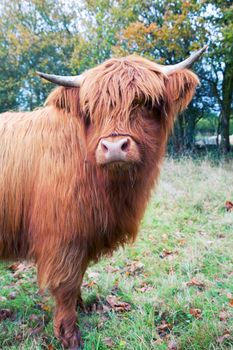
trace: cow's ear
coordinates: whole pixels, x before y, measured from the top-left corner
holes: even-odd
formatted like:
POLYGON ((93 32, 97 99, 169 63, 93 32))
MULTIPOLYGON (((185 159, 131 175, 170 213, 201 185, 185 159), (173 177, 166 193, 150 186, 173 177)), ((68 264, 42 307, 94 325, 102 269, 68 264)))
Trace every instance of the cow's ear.
POLYGON ((78 115, 80 113, 79 106, 79 90, 80 89, 76 88, 59 87, 57 88, 51 92, 47 99, 45 104, 48 105, 52 105, 60 110, 63 110, 73 115, 74 116, 78 115))
POLYGON ((199 83, 198 77, 191 70, 186 69, 175 72, 168 76, 168 81, 166 85, 166 90, 168 95, 168 99, 170 107, 175 115, 183 111, 187 107, 193 96, 195 92, 196 87, 199 83))

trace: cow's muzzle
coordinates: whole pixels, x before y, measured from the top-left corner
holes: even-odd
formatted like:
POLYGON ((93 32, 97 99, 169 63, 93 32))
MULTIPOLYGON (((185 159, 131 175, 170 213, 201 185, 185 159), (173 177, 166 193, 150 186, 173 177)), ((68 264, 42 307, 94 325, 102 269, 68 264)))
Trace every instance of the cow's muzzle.
POLYGON ((134 163, 140 161, 140 154, 138 144, 134 141, 132 137, 123 135, 116 136, 110 136, 105 138, 101 138, 98 144, 96 151, 96 160, 98 164, 102 165, 106 165, 112 163, 134 163))

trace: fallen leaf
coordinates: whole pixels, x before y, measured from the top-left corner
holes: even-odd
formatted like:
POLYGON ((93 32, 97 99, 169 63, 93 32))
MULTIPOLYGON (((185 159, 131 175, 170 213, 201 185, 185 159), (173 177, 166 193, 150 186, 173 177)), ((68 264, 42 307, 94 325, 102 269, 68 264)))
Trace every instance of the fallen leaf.
POLYGON ((41 323, 39 323, 36 327, 32 328, 29 328, 28 331, 29 335, 36 335, 40 333, 41 333, 44 328, 44 325, 42 321, 41 323))
POLYGON ((17 263, 12 264, 8 267, 10 271, 11 270, 13 272, 17 271, 18 269, 19 267, 20 269, 20 265, 23 265, 19 262, 15 262, 17 263))
POLYGON ((52 344, 49 344, 47 348, 47 350, 55 350, 55 349, 52 344))
POLYGON ((107 317, 103 315, 104 316, 101 316, 100 320, 99 320, 97 325, 97 329, 102 329, 103 328, 105 324, 108 319, 107 317))
POLYGON ((138 292, 142 292, 142 293, 153 290, 154 288, 146 283, 145 282, 140 286, 142 287, 136 288, 135 288, 138 292))
POLYGON ((217 238, 222 239, 226 237, 224 234, 220 233, 221 234, 217 234, 217 238))
POLYGON ((95 272, 87 272, 87 275, 89 279, 98 279, 100 274, 101 273, 95 272))
POLYGON ((174 275, 175 273, 174 265, 173 267, 172 265, 169 269, 168 275, 169 274, 170 275, 174 275))
POLYGON ((8 318, 11 318, 13 314, 13 311, 9 309, 0 309, 0 322, 8 318))
POLYGON ((189 313, 193 316, 198 319, 201 319, 201 315, 202 311, 200 309, 194 308, 190 308, 189 311, 189 313))
POLYGON ((178 244, 182 246, 186 244, 186 241, 183 237, 183 239, 179 239, 178 242, 178 244))
POLYGON ((31 316, 30 314, 29 320, 32 321, 41 321, 41 319, 38 315, 34 314, 32 314, 31 316))
POLYGON ((229 302, 229 304, 232 308, 233 306, 233 299, 230 299, 229 302))
POLYGON ((162 320, 161 324, 156 327, 158 333, 161 339, 162 338, 166 338, 172 328, 172 325, 168 323, 164 320, 162 320))
POLYGON ((114 295, 110 295, 106 297, 106 300, 111 307, 115 312, 122 312, 129 311, 131 309, 131 305, 128 303, 120 300, 120 298, 114 295))
POLYGON ((219 317, 220 321, 226 321, 230 316, 228 312, 224 310, 223 310, 219 313, 219 317))
POLYGON ((114 273, 119 271, 119 268, 111 266, 112 265, 109 265, 105 267, 105 271, 109 273, 114 273))
POLYGON ((88 282, 83 282, 82 286, 84 287, 91 288, 95 285, 98 284, 93 280, 92 280, 88 282))
POLYGON ((107 337, 103 339, 104 344, 108 346, 109 347, 113 347, 114 345, 114 343, 112 339, 113 338, 107 337))
POLYGON ((228 330, 225 330, 222 336, 220 336, 217 338, 217 342, 221 344, 225 342, 225 340, 232 339, 232 336, 228 330))
POLYGON ((136 261, 131 261, 133 262, 129 262, 124 269, 125 274, 129 276, 133 276, 138 275, 142 273, 144 269, 144 264, 140 263, 142 262, 136 261))
POLYGON ((201 289, 203 289, 205 286, 205 284, 197 279, 196 278, 192 278, 189 282, 186 283, 187 286, 195 286, 201 289))
POLYGON ((157 325, 157 330, 159 331, 163 331, 170 330, 172 327, 172 325, 168 323, 164 320, 163 320, 161 324, 158 326, 157 325))
POLYGON ((225 207, 227 211, 233 211, 233 203, 230 201, 226 201, 225 203, 225 207))
POLYGON ((21 278, 21 274, 26 271, 30 269, 36 265, 32 263, 22 262, 17 262, 13 264, 8 267, 13 273, 15 277, 20 278, 21 278))
POLYGON ((30 321, 32 321, 32 327, 28 329, 28 334, 31 335, 36 335, 40 333, 44 328, 45 327, 44 320, 35 314, 32 314, 29 318, 30 321))
POLYGON ((12 292, 8 295, 8 299, 13 300, 16 298, 17 294, 16 292, 12 292))
POLYGON ((178 346, 176 342, 173 340, 171 341, 169 341, 168 346, 168 350, 178 350, 178 346))
POLYGON ((173 259, 174 257, 177 253, 177 251, 173 251, 165 249, 163 249, 162 254, 161 252, 159 256, 161 256, 159 257, 163 259, 164 258, 173 259))
POLYGON ((52 308, 51 310, 51 306, 47 305, 43 305, 42 308, 44 311, 51 312, 52 308))
POLYGON ((17 335, 16 333, 15 340, 17 341, 21 341, 23 338, 23 334, 22 333, 18 333, 17 335))
POLYGON ((173 254, 173 252, 171 250, 163 249, 162 253, 160 255, 161 258, 164 258, 168 256, 173 254))

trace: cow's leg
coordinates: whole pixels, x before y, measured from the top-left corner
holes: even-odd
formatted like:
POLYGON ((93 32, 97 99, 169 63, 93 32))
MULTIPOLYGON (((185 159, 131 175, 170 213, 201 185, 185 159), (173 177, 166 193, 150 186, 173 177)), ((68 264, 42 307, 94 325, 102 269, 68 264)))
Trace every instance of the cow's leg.
POLYGON ((76 307, 80 309, 84 312, 86 311, 85 308, 85 306, 82 298, 81 291, 81 287, 78 291, 76 301, 77 299, 76 303, 76 307))
POLYGON ((77 302, 76 307, 81 309, 84 312, 86 312, 86 310, 82 297, 81 290, 81 286, 83 279, 87 266, 87 265, 86 263, 83 267, 82 265, 82 274, 79 289, 78 287, 77 298, 77 302))
POLYGON ((56 337, 61 340, 64 347, 72 350, 76 350, 80 349, 82 342, 79 329, 76 324, 77 320, 76 308, 77 296, 77 288, 72 288, 65 286, 61 286, 51 291, 54 297, 56 302, 56 306, 54 320, 54 332, 56 337))

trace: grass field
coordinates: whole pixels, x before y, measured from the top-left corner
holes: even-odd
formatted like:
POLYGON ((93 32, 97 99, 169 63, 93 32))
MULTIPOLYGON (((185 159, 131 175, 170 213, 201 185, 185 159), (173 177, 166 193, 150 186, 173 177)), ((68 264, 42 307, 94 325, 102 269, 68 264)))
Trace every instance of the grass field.
MULTIPOLYGON (((176 161, 168 159, 164 165, 159 185, 151 200, 143 221, 137 241, 134 245, 116 252, 112 258, 108 258, 89 268, 84 280, 83 293, 85 303, 91 305, 87 313, 82 312, 78 315, 82 335, 85 342, 85 350, 97 349, 136 350, 167 349, 202 350, 233 349, 233 211, 227 212, 225 208, 226 199, 233 201, 233 162, 216 166, 205 160, 197 162, 187 159, 176 161)), ((0 264, 0 349, 8 350, 23 349, 46 349, 50 350, 61 349, 52 332, 52 312, 53 302, 48 295, 39 295, 36 283, 35 267, 19 265, 0 264)))

